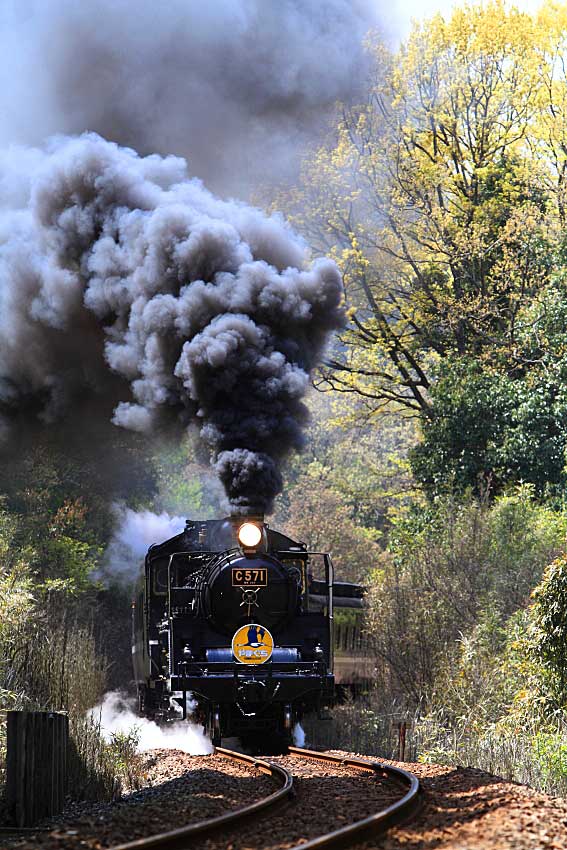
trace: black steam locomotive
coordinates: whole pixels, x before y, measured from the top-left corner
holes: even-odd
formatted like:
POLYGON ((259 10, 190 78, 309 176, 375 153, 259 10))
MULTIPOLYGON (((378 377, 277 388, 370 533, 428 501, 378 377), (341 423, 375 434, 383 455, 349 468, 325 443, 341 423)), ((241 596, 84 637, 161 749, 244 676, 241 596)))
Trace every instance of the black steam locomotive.
POLYGON ((133 660, 141 713, 160 721, 188 715, 189 698, 215 745, 225 736, 239 736, 244 743, 261 746, 278 739, 284 744, 302 714, 332 701, 334 692, 333 659, 334 642, 333 613, 338 601, 340 608, 361 609, 363 589, 357 585, 334 582, 332 559, 327 553, 308 552, 304 545, 268 527, 261 516, 239 517, 208 521, 187 521, 184 532, 149 549, 133 610, 133 660))

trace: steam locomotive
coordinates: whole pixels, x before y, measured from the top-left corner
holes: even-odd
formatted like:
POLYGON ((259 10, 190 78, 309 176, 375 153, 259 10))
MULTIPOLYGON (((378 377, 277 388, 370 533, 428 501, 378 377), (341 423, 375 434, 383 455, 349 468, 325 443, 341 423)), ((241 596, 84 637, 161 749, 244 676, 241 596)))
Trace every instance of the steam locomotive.
POLYGON ((205 521, 188 520, 182 533, 149 549, 133 606, 132 653, 141 714, 157 720, 186 717, 190 711, 199 716, 214 745, 219 745, 224 736, 239 736, 244 744, 261 746, 279 740, 284 746, 302 715, 332 702, 334 695, 333 657, 335 644, 334 612, 347 613, 339 644, 349 643, 351 666, 355 650, 354 630, 347 625, 362 611, 363 587, 335 581, 330 554, 307 551, 306 546, 268 527, 261 515, 205 521))

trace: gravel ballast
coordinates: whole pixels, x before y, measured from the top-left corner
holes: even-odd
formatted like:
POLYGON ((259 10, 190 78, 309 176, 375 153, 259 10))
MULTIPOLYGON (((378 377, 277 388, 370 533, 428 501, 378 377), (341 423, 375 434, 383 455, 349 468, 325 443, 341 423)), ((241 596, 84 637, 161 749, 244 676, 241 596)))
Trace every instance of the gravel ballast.
MULTIPOLYGON (((553 797, 473 768, 388 762, 411 772, 419 778, 423 790, 424 806, 416 819, 393 829, 378 844, 382 850, 478 850, 567 850, 567 799, 553 797)), ((377 844, 367 843, 360 846, 360 850, 371 850, 377 844)))
POLYGON ((192 756, 177 750, 154 750, 147 754, 147 771, 148 787, 133 793, 114 803, 77 805, 67 810, 51 832, 4 843, 11 848, 35 850, 39 847, 46 850, 96 850, 183 826, 241 808, 272 793, 277 787, 271 777, 255 769, 216 755, 192 756))
POLYGON ((285 850, 306 841, 345 826, 385 808, 403 796, 407 790, 396 783, 383 779, 378 775, 339 764, 319 762, 315 760, 286 756, 276 758, 270 757, 271 761, 281 765, 293 774, 297 796, 293 804, 281 810, 274 816, 226 834, 222 838, 214 837, 195 845, 196 850, 279 850, 285 850))
MULTIPOLYGON (((423 787, 424 806, 412 822, 392 829, 384 838, 358 846, 364 850, 380 847, 386 850, 532 850, 567 850, 567 802, 474 769, 390 762, 417 775, 423 787)), ((118 843, 181 826, 241 807, 270 794, 276 787, 271 777, 218 756, 190 756, 178 751, 162 750, 149 753, 149 787, 114 804, 84 805, 70 809, 51 832, 8 843, 21 850, 101 850, 118 843)), ((269 759, 281 764, 295 775, 297 800, 252 824, 191 846, 201 850, 283 850, 371 814, 399 798, 406 790, 381 778, 346 767, 287 756, 269 759)))

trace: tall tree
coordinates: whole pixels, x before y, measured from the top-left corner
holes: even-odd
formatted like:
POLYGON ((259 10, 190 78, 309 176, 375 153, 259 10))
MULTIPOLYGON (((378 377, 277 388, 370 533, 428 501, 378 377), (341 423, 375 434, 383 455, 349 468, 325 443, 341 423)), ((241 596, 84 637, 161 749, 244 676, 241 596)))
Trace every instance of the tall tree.
POLYGON ((439 376, 472 361, 478 371, 509 381, 526 381, 540 361, 532 343, 526 344, 527 327, 535 328, 544 317, 548 300, 567 300, 560 272, 564 265, 565 184, 567 173, 567 71, 563 59, 567 36, 567 6, 548 3, 534 17, 497 1, 456 10, 448 21, 438 15, 415 28, 396 56, 389 55, 375 35, 367 43, 374 62, 364 104, 343 109, 334 143, 316 152, 305 167, 303 184, 288 200, 288 209, 299 211, 296 221, 317 249, 333 252, 344 273, 351 323, 322 380, 338 390, 360 394, 374 412, 393 407, 418 416, 426 428, 436 410, 435 387, 439 376))
POLYGON ((378 41, 369 42, 375 68, 364 105, 344 110, 334 149, 319 151, 307 169, 305 187, 316 222, 309 231, 334 250, 344 270, 353 326, 345 338, 349 349, 330 380, 339 385, 372 392, 378 403, 393 400, 411 409, 427 410, 431 377, 439 358, 509 343, 517 310, 549 272, 548 253, 541 250, 541 231, 547 232, 546 201, 533 167, 535 154, 527 144, 537 114, 539 78, 533 19, 496 3, 456 11, 447 23, 439 15, 414 30, 408 42, 396 57, 388 57, 378 41))

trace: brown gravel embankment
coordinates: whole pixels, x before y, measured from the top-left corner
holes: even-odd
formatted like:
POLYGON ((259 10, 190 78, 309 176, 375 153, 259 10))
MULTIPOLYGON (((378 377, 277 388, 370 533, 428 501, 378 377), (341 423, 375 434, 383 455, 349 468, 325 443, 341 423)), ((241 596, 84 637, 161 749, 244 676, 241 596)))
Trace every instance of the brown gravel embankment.
POLYGON ((551 797, 476 769, 390 762, 415 774, 420 780, 424 795, 424 807, 415 820, 393 829, 378 844, 370 843, 360 845, 359 850, 371 850, 378 845, 383 850, 541 850, 567 850, 567 800, 551 797))
POLYGON ((272 793, 277 786, 270 777, 256 770, 215 755, 203 756, 192 756, 176 750, 155 750, 148 753, 147 770, 149 786, 112 804, 84 804, 71 807, 49 833, 40 833, 30 838, 0 842, 0 847, 8 846, 13 850, 94 850, 187 825, 197 821, 218 816, 228 811, 241 808, 272 793))
MULTIPOLYGON (((474 769, 404 763, 397 765, 418 775, 424 792, 424 807, 414 821, 393 829, 381 840, 359 845, 360 850, 437 850, 567 850, 567 800, 556 799, 474 769)), ((116 804, 75 807, 53 832, 10 844, 20 850, 100 850, 119 842, 172 828, 238 808, 270 793, 275 788, 269 777, 215 756, 192 757, 176 751, 155 751, 149 773, 153 786, 116 804)), ((342 826, 386 806, 403 792, 379 779, 341 766, 285 757, 271 760, 281 763, 295 775, 298 799, 272 816, 217 839, 211 839, 194 846, 200 850, 282 850, 321 833, 342 826)))
MULTIPOLYGON (((49 833, 10 845, 18 850, 86 850, 99 850, 132 838, 145 836, 210 817, 247 805, 274 790, 274 782, 266 776, 216 756, 191 757, 175 751, 159 751, 154 754, 157 760, 151 771, 151 780, 154 786, 113 805, 82 806, 66 814, 65 820, 49 833), (180 777, 181 770, 191 771, 180 777)), ((197 850, 254 850, 272 850, 289 847, 355 821, 389 805, 405 793, 403 788, 379 777, 337 764, 329 764, 289 757, 269 758, 287 768, 294 776, 297 798, 293 803, 277 810, 276 814, 192 845, 197 850)))

